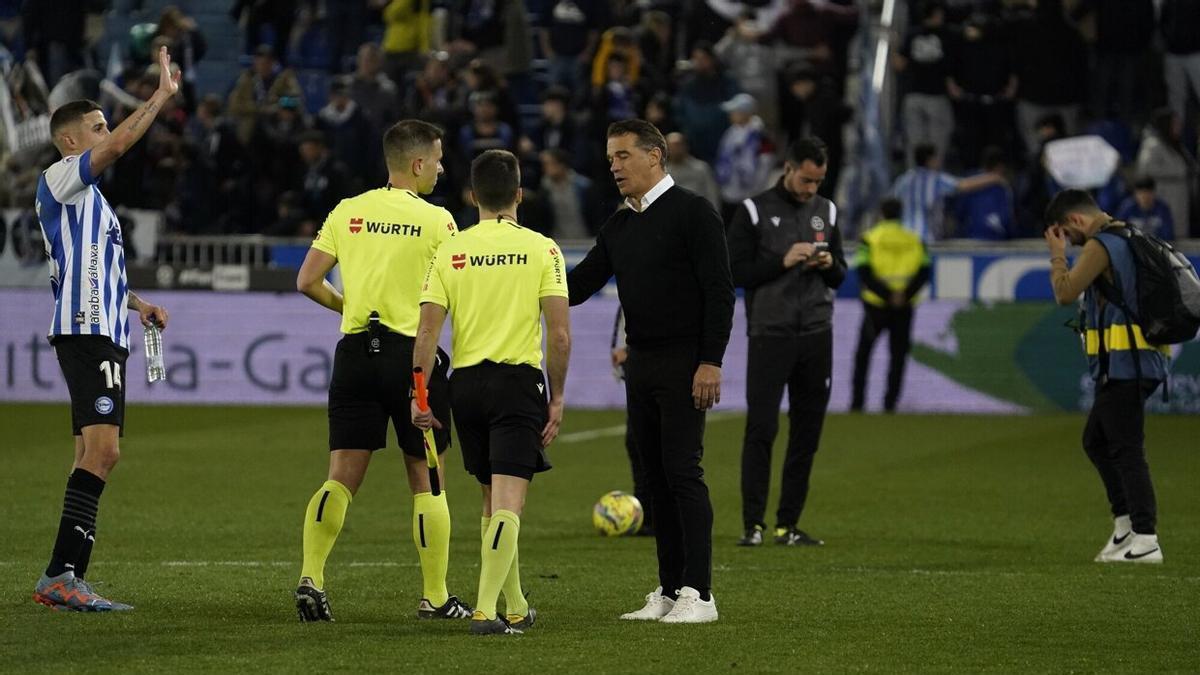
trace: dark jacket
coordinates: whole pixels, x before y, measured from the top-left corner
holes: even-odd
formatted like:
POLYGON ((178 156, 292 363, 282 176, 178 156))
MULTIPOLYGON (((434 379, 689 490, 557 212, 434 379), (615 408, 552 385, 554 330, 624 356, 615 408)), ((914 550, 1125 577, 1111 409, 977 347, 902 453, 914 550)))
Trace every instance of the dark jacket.
POLYGON ((834 290, 843 282, 847 269, 835 204, 817 194, 806 203, 799 202, 785 189, 781 180, 775 187, 745 201, 735 214, 727 231, 732 274, 735 286, 745 287, 748 334, 752 336, 796 336, 831 330, 834 290), (827 270, 806 269, 803 264, 788 269, 783 266, 783 258, 794 242, 828 242, 834 264, 827 270))

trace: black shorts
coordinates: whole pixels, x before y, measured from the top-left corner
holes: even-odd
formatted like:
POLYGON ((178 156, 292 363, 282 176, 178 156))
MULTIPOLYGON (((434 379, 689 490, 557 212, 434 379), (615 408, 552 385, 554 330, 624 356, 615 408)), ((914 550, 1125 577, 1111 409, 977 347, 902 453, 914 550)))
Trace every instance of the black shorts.
POLYGON ((109 337, 92 335, 58 335, 51 339, 71 397, 73 435, 81 435, 83 427, 100 424, 118 425, 122 436, 125 410, 125 366, 129 351, 113 343, 109 337))
POLYGON ((465 467, 481 483, 490 485, 492 473, 532 479, 533 474, 551 469, 541 442, 541 433, 548 420, 546 385, 541 371, 530 366, 498 364, 486 361, 478 365, 456 369, 450 377, 450 394, 465 467))
MULTIPOLYGON (((336 346, 328 403, 329 433, 329 450, 354 449, 376 450, 386 446, 389 418, 394 426, 398 444, 405 454, 415 457, 425 457, 422 432, 411 424, 413 338, 395 333, 386 333, 379 354, 368 353, 368 334, 364 332, 344 336, 336 346)), ((439 455, 451 445, 451 413, 447 393, 447 374, 449 359, 439 347, 433 372, 427 378, 430 406, 443 429, 434 429, 434 435, 439 455)))

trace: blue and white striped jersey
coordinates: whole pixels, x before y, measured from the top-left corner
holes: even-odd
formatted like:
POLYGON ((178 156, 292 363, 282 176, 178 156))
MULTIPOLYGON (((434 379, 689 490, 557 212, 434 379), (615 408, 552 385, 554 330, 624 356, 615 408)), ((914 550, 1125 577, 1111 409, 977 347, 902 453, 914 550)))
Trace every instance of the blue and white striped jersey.
POLYGON ((109 337, 113 344, 129 349, 129 331, 128 292, 122 234, 118 218, 100 191, 97 178, 91 174, 89 151, 79 156, 66 156, 45 170, 39 180, 36 199, 36 208, 49 261, 51 285, 55 298, 55 311, 48 335, 100 335, 109 337))
POLYGON ((916 167, 898 176, 891 190, 891 196, 901 201, 902 205, 901 223, 919 235, 925 243, 944 237, 948 234, 942 231, 944 218, 944 199, 957 191, 958 179, 946 173, 921 167, 916 167))

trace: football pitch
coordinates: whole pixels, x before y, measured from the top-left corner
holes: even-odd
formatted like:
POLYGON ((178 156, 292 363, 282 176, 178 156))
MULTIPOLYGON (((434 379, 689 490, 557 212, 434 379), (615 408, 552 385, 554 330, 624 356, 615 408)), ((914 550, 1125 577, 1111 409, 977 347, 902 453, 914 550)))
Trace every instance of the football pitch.
MULTIPOLYGON (((1200 652, 1200 417, 1151 417, 1146 442, 1158 493, 1164 566, 1103 565, 1090 562, 1111 529, 1101 486, 1079 445, 1083 417, 830 416, 802 527, 826 541, 824 548, 734 547, 740 529, 739 462, 743 417, 721 414, 709 420, 705 464, 714 506, 714 591, 721 617, 715 625, 677 626, 618 621, 656 585, 653 540, 645 537, 603 539, 592 531, 589 507, 606 491, 631 487, 617 412, 568 411, 561 440, 550 449, 555 469, 534 481, 521 529, 522 580, 540 617, 528 634, 509 638, 470 636, 465 622, 418 622, 419 572, 411 535, 411 500, 396 449, 378 453, 325 573, 336 624, 299 624, 291 600, 299 570, 301 522, 307 501, 324 479, 327 465, 325 411, 314 408, 130 406, 122 459, 103 497, 91 575, 101 594, 138 606, 135 612, 105 615, 55 613, 33 603, 30 595, 52 545, 70 454, 68 405, 0 405, 0 491, 0 671, 343 671, 539 673, 942 671, 973 672, 1198 671, 1200 652)), ((448 493, 453 519, 449 589, 474 604, 478 572, 479 493, 454 449, 449 456, 448 493)), ((778 497, 779 439, 768 520, 778 497)))

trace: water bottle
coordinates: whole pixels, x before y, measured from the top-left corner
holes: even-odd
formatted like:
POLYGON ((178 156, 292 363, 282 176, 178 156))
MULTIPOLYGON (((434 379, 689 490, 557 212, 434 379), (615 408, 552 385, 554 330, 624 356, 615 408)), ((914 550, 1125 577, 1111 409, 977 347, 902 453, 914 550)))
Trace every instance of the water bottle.
POLYGON ((162 341, 161 332, 157 325, 153 323, 145 328, 144 335, 144 342, 147 370, 147 382, 152 383, 166 379, 165 368, 162 353, 162 341))

